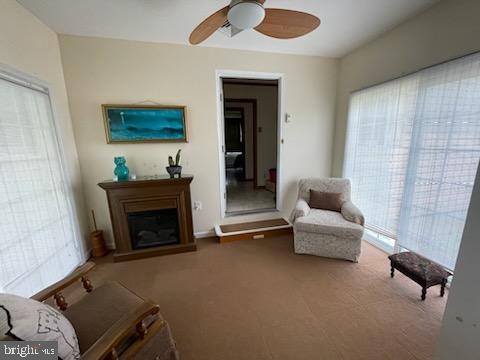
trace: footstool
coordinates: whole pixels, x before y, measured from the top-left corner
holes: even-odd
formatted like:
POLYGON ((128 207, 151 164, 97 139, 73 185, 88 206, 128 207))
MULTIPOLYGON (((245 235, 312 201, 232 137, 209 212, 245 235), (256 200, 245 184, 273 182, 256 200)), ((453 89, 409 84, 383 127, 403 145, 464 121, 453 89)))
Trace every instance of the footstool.
POLYGON ((453 274, 446 270, 441 266, 413 252, 402 252, 388 256, 391 263, 391 277, 394 278, 394 270, 396 269, 414 281, 422 287, 422 294, 421 296, 422 302, 426 297, 427 288, 437 285, 441 285, 440 295, 444 297, 445 287, 447 282, 447 278, 453 274))

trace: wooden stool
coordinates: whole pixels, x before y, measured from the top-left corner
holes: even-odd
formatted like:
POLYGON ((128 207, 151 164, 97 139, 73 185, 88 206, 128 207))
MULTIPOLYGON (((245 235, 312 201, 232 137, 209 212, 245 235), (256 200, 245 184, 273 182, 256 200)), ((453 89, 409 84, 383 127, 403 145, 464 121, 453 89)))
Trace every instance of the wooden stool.
POLYGON ((413 252, 402 252, 388 256, 391 262, 391 277, 394 278, 394 270, 396 269, 414 281, 422 287, 422 293, 421 297, 422 301, 426 298, 427 289, 432 286, 441 285, 440 295, 444 297, 445 287, 447 282, 447 278, 453 274, 446 270, 441 266, 413 252))

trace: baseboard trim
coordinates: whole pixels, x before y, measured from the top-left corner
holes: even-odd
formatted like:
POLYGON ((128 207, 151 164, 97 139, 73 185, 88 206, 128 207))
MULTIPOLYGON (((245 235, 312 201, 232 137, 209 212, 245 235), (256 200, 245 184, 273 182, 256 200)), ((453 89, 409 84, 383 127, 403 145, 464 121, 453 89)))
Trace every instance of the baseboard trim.
POLYGON ((212 228, 212 230, 201 232, 195 232, 194 235, 195 239, 209 238, 214 237, 216 236, 215 232, 212 228))
POLYGON ((371 245, 384 252, 389 255, 393 254, 394 252, 394 248, 389 246, 389 245, 375 239, 369 236, 364 234, 363 238, 362 239, 371 245))
POLYGON ((85 262, 89 260, 92 256, 92 249, 90 249, 92 248, 88 249, 85 251, 84 252, 84 258, 85 262))

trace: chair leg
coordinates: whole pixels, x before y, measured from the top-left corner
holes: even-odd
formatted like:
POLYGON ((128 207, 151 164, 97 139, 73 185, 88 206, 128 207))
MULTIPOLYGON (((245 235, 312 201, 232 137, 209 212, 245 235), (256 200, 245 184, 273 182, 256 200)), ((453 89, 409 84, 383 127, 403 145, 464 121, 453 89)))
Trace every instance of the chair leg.
POLYGON ((394 276, 394 270, 395 270, 393 266, 391 266, 391 270, 390 275, 392 279, 394 276))

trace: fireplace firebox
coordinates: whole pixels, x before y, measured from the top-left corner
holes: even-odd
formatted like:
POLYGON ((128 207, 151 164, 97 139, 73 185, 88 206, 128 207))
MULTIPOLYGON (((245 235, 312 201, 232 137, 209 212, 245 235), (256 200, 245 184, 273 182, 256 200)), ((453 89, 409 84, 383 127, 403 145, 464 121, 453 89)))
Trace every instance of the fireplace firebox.
POLYGON ((180 178, 171 178, 167 176, 142 177, 135 180, 123 181, 108 181, 97 184, 107 192, 108 201, 116 249, 114 256, 114 261, 119 261, 197 250, 193 234, 193 227, 191 209, 190 184, 193 179, 192 176, 184 175, 180 178))
POLYGON ((134 250, 152 247, 176 244, 179 244, 178 222, 176 209, 163 209, 159 210, 140 212, 128 214, 128 222, 130 233, 131 245, 134 250))

